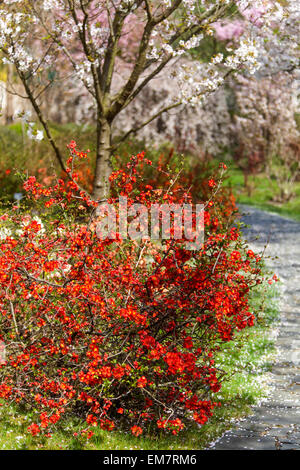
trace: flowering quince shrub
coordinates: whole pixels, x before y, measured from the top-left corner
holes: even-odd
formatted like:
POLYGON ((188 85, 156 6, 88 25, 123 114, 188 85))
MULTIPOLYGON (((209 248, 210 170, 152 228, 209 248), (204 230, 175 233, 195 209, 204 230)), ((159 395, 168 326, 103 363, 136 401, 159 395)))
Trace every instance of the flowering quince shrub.
MULTIPOLYGON (((171 239, 160 242, 147 240, 101 239, 97 238, 95 211, 98 204, 78 187, 73 161, 87 157, 85 153, 77 151, 75 142, 71 142, 68 164, 69 181, 58 180, 53 186, 44 187, 33 176, 24 183, 25 192, 40 214, 42 221, 15 208, 0 218, 9 228, 11 234, 0 240, 0 340, 6 344, 6 359, 0 366, 0 397, 9 403, 14 402, 30 407, 35 417, 28 428, 29 433, 50 435, 68 416, 82 418, 82 434, 91 437, 96 426, 109 431, 121 426, 139 437, 148 426, 176 434, 193 422, 203 425, 220 404, 213 399, 226 377, 223 371, 215 367, 214 357, 222 343, 233 339, 236 332, 255 323, 255 313, 250 310, 248 299, 251 288, 262 282, 261 258, 248 249, 234 224, 235 216, 227 214, 227 223, 216 223, 213 200, 207 202, 205 209, 205 242, 199 251, 186 250, 184 240, 171 239)), ((118 170, 111 175, 112 195, 110 203, 114 205, 119 195, 128 196, 128 205, 138 201, 148 206, 154 202, 188 202, 191 197, 189 192, 171 182, 160 189, 140 184, 142 168, 151 164, 142 153, 131 158, 125 170, 118 170)), ((213 178, 209 183, 212 196, 218 183, 213 178)))
MULTIPOLYGON (((200 161, 188 160, 187 166, 179 168, 182 157, 178 160, 178 155, 174 154, 174 147, 165 152, 162 152, 158 158, 153 159, 151 165, 146 165, 140 169, 139 188, 141 189, 147 185, 155 189, 160 190, 160 188, 172 186, 173 197, 178 192, 182 192, 182 187, 189 188, 189 195, 193 203, 199 203, 207 204, 210 208, 209 213, 213 219, 213 224, 223 224, 227 225, 232 218, 233 214, 238 211, 233 194, 229 186, 222 185, 224 175, 227 169, 225 164, 221 163, 217 169, 211 161, 213 157, 209 156, 206 162, 202 155, 200 161)), ((116 157, 117 164, 122 170, 126 169, 126 164, 122 158, 116 157)))

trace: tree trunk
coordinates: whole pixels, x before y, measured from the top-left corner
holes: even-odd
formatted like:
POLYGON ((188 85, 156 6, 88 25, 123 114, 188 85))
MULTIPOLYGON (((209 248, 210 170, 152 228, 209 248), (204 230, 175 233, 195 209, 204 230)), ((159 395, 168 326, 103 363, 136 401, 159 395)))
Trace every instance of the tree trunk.
POLYGON ((13 121, 13 116, 14 112, 13 107, 13 97, 9 90, 13 89, 12 88, 13 76, 13 66, 12 64, 8 64, 7 76, 6 87, 6 101, 5 120, 5 124, 8 125, 12 123, 13 121))
POLYGON ((106 199, 109 195, 109 177, 112 171, 111 164, 111 124, 105 119, 100 119, 98 123, 98 132, 97 147, 96 164, 94 184, 93 191, 93 199, 98 200, 106 199))

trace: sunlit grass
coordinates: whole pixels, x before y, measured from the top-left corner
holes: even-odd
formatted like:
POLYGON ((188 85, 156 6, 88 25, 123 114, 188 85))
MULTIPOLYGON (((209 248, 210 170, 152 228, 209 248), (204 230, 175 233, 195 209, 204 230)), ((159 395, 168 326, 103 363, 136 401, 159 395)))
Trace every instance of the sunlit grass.
POLYGON ((293 191, 295 195, 290 201, 281 204, 277 203, 272 200, 277 193, 278 195, 278 187, 275 181, 271 180, 264 174, 259 174, 249 178, 253 184, 253 190, 250 196, 247 193, 244 186, 244 178, 242 172, 233 165, 229 165, 229 169, 228 178, 225 184, 229 184, 232 188, 238 203, 256 206, 258 208, 277 213, 283 216, 289 217, 300 221, 300 181, 293 184, 293 191))

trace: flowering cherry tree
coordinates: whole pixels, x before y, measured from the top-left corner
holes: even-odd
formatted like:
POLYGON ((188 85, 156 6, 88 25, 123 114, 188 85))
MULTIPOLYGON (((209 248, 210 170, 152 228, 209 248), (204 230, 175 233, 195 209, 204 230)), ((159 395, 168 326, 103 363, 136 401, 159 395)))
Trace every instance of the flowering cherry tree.
MULTIPOLYGON (((161 0, 118 0, 114 1, 80 0, 4 0, 0 8, 0 46, 4 63, 14 64, 18 76, 23 84, 26 96, 30 101, 59 162, 64 170, 62 154, 52 134, 41 106, 43 94, 57 80, 62 81, 71 76, 75 79, 79 79, 95 105, 97 126, 96 163, 93 197, 100 200, 108 194, 111 155, 118 148, 118 144, 129 135, 138 131, 166 111, 188 103, 193 104, 220 86, 230 72, 245 68, 252 73, 259 67, 260 49, 265 51, 263 38, 272 32, 282 17, 291 18, 295 10, 290 9, 290 3, 295 6, 295 2, 286 2, 284 9, 278 1, 212 0, 161 0), (150 81, 167 67, 170 74, 176 77, 179 89, 177 98, 161 104, 161 108, 152 115, 151 110, 145 110, 145 120, 116 139, 112 135, 112 125, 118 114, 130 104, 150 81), (229 45, 225 54, 218 54, 207 61, 178 61, 179 57, 200 46, 206 37, 217 34, 220 22, 239 21, 234 40, 229 45)), ((41 132, 36 133, 32 128, 31 136, 41 139, 41 132)), ((279 32, 276 39, 278 43, 286 39, 279 32)))

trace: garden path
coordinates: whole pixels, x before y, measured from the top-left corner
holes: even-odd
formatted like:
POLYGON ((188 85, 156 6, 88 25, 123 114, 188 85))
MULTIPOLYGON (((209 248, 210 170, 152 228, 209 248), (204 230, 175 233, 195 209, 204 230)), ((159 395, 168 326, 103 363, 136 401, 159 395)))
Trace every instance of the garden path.
POLYGON ((281 318, 276 343, 278 350, 278 357, 272 368, 270 376, 270 383, 273 387, 270 396, 258 406, 253 407, 253 415, 237 423, 216 442, 210 448, 216 450, 287 450, 291 449, 300 450, 300 224, 275 214, 262 211, 246 206, 240 206, 243 213, 243 221, 252 227, 243 230, 251 248, 261 251, 269 239, 266 254, 273 257, 267 260, 268 266, 279 276, 282 283, 280 303, 281 318))

